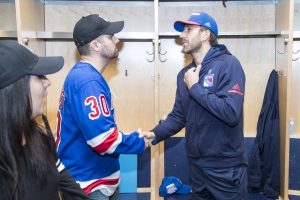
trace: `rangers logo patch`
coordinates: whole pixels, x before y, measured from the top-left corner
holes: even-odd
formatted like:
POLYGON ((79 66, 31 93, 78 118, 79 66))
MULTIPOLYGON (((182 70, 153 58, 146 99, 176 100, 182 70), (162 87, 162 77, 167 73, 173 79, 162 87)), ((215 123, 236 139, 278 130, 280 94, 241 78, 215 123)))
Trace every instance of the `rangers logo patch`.
POLYGON ((213 86, 213 82, 214 74, 207 74, 209 75, 205 75, 204 78, 203 86, 206 87, 212 87, 213 86))

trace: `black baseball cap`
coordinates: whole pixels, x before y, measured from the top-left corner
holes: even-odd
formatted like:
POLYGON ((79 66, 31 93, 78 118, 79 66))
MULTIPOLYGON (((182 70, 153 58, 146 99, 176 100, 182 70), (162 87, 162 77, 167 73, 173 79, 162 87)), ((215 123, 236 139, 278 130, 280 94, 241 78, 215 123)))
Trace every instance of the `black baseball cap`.
POLYGON ((0 40, 0 89, 1 89, 20 79, 21 78, 26 75, 37 75, 37 76, 50 74, 54 73, 58 71, 62 68, 64 64, 64 60, 62 56, 54 57, 40 57, 34 54, 31 50, 14 40, 0 40))
POLYGON ((112 22, 108 21, 100 16, 96 14, 90 14, 92 15, 85 16, 80 19, 75 25, 73 32, 73 39, 77 47, 78 46, 83 46, 87 44, 101 35, 111 35, 115 34, 119 32, 123 29, 124 25, 124 21, 120 21, 112 22))

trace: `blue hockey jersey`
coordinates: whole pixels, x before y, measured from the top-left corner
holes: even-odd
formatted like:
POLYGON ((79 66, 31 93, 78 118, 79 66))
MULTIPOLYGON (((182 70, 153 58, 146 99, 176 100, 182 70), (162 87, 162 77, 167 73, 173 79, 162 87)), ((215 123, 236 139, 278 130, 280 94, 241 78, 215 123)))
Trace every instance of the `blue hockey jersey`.
POLYGON ((123 153, 128 154, 141 154, 144 150, 144 139, 138 137, 138 133, 124 134, 118 129, 115 121, 110 89, 102 75, 90 64, 83 62, 78 62, 71 70, 66 78, 59 102, 59 110, 57 116, 56 141, 58 155, 65 166, 74 177, 84 191, 88 194, 96 190, 101 190, 102 193, 108 196, 112 195, 119 185, 120 177, 119 154, 123 153))

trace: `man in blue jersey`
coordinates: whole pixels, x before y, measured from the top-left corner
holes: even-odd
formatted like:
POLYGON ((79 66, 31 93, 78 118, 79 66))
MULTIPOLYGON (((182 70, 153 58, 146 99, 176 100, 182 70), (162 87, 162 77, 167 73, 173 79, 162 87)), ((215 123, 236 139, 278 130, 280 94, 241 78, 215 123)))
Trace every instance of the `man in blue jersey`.
POLYGON ((120 178, 119 154, 142 154, 147 144, 143 138, 139 138, 139 133, 135 132, 128 135, 123 134, 117 127, 114 116, 114 111, 110 89, 102 74, 110 61, 118 56, 118 51, 116 46, 119 41, 114 35, 122 30, 124 26, 124 21, 110 22, 97 15, 93 14, 82 18, 75 25, 73 34, 73 38, 80 55, 80 60, 75 64, 66 77, 60 99, 60 103, 57 118, 57 125, 56 142, 58 154, 61 160, 65 166, 74 177, 81 187, 92 199, 99 200, 103 200, 118 199, 120 178))
POLYGON ((218 29, 216 21, 206 13, 202 12, 196 12, 187 20, 179 20, 174 23, 174 28, 181 33, 180 37, 182 41, 183 48, 182 53, 191 54, 193 58, 192 63, 182 69, 177 76, 177 87, 175 103, 173 109, 164 121, 158 125, 150 132, 146 132, 139 135, 152 139, 154 144, 167 138, 175 134, 185 127, 186 129, 186 151, 189 162, 190 176, 190 180, 192 187, 192 200, 245 200, 247 197, 247 158, 243 132, 243 108, 245 85, 245 76, 240 62, 227 49, 224 45, 220 45, 217 40, 218 34, 218 29))

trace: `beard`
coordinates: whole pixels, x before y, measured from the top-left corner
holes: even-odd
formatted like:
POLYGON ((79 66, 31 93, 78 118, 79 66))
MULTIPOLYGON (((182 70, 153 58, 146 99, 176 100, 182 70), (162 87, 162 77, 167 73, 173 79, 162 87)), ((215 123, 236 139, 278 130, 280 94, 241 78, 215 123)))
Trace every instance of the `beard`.
POLYGON ((201 49, 202 45, 202 42, 197 43, 199 44, 192 43, 194 44, 190 44, 186 46, 183 46, 182 51, 182 53, 189 54, 196 52, 197 52, 201 49))
POLYGON ((191 54, 199 51, 202 47, 202 42, 199 37, 195 37, 189 40, 183 39, 182 42, 183 44, 182 53, 189 54, 191 54), (187 45, 184 45, 185 44, 187 45))
POLYGON ((108 59, 113 59, 118 57, 119 55, 119 53, 117 49, 115 47, 113 50, 106 47, 104 47, 103 51, 102 56, 108 59))
POLYGON ((119 56, 119 52, 116 50, 111 56, 110 58, 113 59, 118 57, 119 56))

